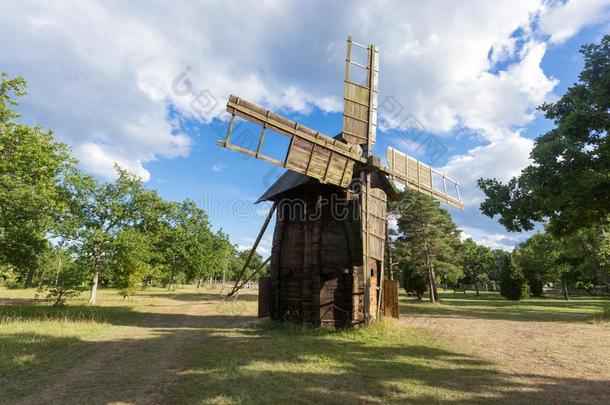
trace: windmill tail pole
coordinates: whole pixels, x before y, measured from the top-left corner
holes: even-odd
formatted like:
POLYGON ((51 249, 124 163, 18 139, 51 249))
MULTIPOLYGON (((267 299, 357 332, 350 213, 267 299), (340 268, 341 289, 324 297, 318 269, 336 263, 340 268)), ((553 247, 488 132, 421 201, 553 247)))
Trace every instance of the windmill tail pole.
POLYGON ((227 297, 229 297, 239 290, 245 285, 260 271, 270 262, 271 258, 271 256, 269 256, 261 265, 236 287, 233 288, 233 291, 228 294, 227 297))
POLYGON ((251 250, 240 272, 236 278, 235 283, 231 291, 227 295, 227 297, 230 297, 238 291, 245 283, 251 279, 254 274, 264 267, 264 265, 268 262, 270 258, 266 260, 264 264, 251 275, 245 282, 240 284, 240 281, 244 275, 247 268, 266 230, 275 211, 277 207, 277 202, 274 202, 262 226, 251 250))

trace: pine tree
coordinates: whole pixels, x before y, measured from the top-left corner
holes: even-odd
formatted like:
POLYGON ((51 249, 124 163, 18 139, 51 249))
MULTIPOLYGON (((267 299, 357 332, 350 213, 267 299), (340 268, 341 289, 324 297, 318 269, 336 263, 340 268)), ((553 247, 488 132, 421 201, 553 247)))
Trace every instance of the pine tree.
POLYGON ((398 258, 397 262, 409 261, 409 265, 402 267, 403 271, 420 271, 424 270, 427 274, 430 302, 435 303, 438 299, 436 284, 437 274, 446 281, 455 282, 462 275, 458 265, 457 250, 460 243, 459 237, 460 233, 447 210, 440 207, 439 203, 418 192, 407 189, 401 195, 401 199, 394 205, 393 210, 398 216, 397 224, 399 233, 398 241, 404 248, 404 255, 398 258))

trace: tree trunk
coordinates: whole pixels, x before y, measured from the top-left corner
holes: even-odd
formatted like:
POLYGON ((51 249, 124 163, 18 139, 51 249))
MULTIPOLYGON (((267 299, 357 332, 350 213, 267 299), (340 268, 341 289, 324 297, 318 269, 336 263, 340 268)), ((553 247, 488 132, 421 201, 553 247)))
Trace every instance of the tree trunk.
POLYGON ((174 286, 175 274, 176 268, 175 263, 175 259, 174 262, 172 264, 172 269, 171 273, 168 287, 168 291, 172 290, 172 289, 174 286))
POLYGON ((437 293, 436 287, 434 270, 433 265, 431 260, 428 246, 427 242, 427 238, 425 238, 425 247, 426 263, 428 268, 429 286, 430 293, 429 296, 430 303, 436 303, 437 293))
POLYGON ((90 295, 88 303, 91 304, 95 304, 96 302, 97 289, 98 285, 99 277, 99 268, 97 264, 96 264, 94 268, 94 272, 92 280, 91 290, 90 291, 90 295))
POLYGON ((96 298, 99 279, 100 265, 100 260, 99 253, 95 247, 93 250, 93 272, 92 283, 90 293, 90 297, 88 303, 91 304, 96 304, 96 298))
POLYGON ((431 280, 434 297, 434 303, 438 302, 438 292, 436 283, 435 272, 433 264, 431 262, 430 268, 431 266, 431 280))
POLYGON ((562 279, 561 284, 563 284, 563 297, 567 300, 571 299, 570 298, 570 296, 568 294, 568 284, 564 281, 562 279))
POLYGON ((59 305, 61 302, 63 295, 63 291, 60 291, 54 304, 52 305, 55 307, 59 306, 59 305))
POLYGON ((429 282, 430 296, 430 303, 436 303, 437 294, 435 280, 434 270, 430 254, 429 246, 428 241, 427 234, 424 228, 424 223, 423 214, 420 206, 420 226, 421 226, 424 238, 424 244, 425 250, 426 262, 428 269, 429 282))
POLYGON ((476 295, 479 296, 479 286, 477 282, 475 282, 474 285, 475 285, 476 295))
POLYGON ((30 269, 28 272, 28 273, 24 286, 26 289, 31 287, 36 270, 35 268, 30 268, 30 269))
POLYGON ((566 282, 562 280, 563 289, 564 295, 565 300, 569 300, 570 299, 569 297, 567 284, 566 282))
POLYGON ((430 303, 436 303, 437 292, 436 291, 435 278, 433 266, 430 257, 427 245, 426 246, 426 260, 428 269, 429 287, 429 299, 430 303))

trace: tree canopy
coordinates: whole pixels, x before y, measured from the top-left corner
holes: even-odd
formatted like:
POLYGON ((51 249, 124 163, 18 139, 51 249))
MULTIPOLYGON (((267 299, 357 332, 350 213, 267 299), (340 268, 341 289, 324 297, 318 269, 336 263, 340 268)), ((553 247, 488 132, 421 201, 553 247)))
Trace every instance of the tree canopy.
POLYGON ((27 286, 31 285, 37 259, 47 246, 47 234, 53 227, 65 203, 60 182, 69 168, 73 167, 75 160, 69 156, 68 148, 65 144, 54 141, 52 132, 44 130, 38 126, 30 126, 14 121, 20 116, 12 109, 18 104, 17 97, 25 95, 26 82, 21 77, 9 79, 5 72, 0 74, 0 246, 0 265, 7 265, 15 269, 27 286))
POLYGON ((539 108, 548 120, 552 120, 555 125, 553 129, 536 139, 531 155, 532 164, 523 169, 520 175, 511 179, 506 184, 493 179, 479 179, 479 186, 487 196, 481 205, 482 212, 491 217, 499 214, 499 222, 511 231, 532 230, 536 222, 548 221, 549 231, 563 235, 601 223, 608 223, 610 216, 610 139, 608 135, 610 128, 610 35, 605 35, 599 44, 584 45, 581 49, 585 64, 578 81, 556 102, 543 104, 539 108))

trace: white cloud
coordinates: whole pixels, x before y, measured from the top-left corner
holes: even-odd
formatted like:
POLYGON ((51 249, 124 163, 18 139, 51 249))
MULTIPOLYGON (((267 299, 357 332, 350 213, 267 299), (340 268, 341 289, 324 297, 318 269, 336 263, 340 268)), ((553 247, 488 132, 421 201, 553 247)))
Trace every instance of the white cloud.
MULTIPOLYGON (((272 237, 263 237, 260 242, 256 250, 256 252, 260 254, 265 258, 271 254, 272 242, 272 237)), ((248 250, 252 249, 255 239, 250 237, 242 238, 242 243, 238 245, 240 250, 248 250)))
POLYGON ((138 160, 132 160, 123 156, 121 151, 116 148, 89 142, 79 145, 75 150, 76 156, 92 173, 106 177, 110 177, 114 176, 116 172, 114 166, 116 164, 121 167, 142 178, 143 181, 148 181, 150 178, 150 173, 142 166, 142 162, 138 160))
MULTIPOLYGON (((325 111, 340 111, 341 105, 345 37, 350 34, 359 41, 376 43, 381 49, 380 95, 393 95, 401 107, 394 112, 380 111, 389 125, 400 126, 410 113, 429 131, 448 134, 458 126, 476 130, 492 150, 498 142, 515 142, 516 130, 533 120, 532 108, 548 97, 556 83, 539 66, 547 48, 545 37, 556 43, 566 40, 585 25, 602 21, 605 1, 571 1, 567 3, 532 1, 475 1, 464 4, 443 1, 413 2, 392 1, 343 3, 311 3, 268 1, 208 3, 147 4, 145 9, 130 3, 98 2, 23 2, 14 0, 3 4, 0 20, 2 26, 0 66, 14 74, 23 74, 30 83, 30 93, 21 108, 27 118, 55 130, 59 137, 73 145, 84 166, 95 173, 111 177, 114 161, 147 179, 146 162, 188 155, 193 141, 168 118, 167 107, 171 103, 181 115, 208 121, 222 113, 227 96, 233 93, 276 109, 307 113, 315 106, 325 111), (509 63, 503 70, 496 72, 498 62, 509 63), (185 93, 185 80, 189 81, 191 90, 185 93)), ((453 170, 460 172, 458 164, 477 150, 453 162, 453 170)), ((525 161, 520 157, 511 168, 525 161)))
POLYGON ((514 246, 523 241, 527 238, 528 234, 508 234, 505 232, 490 232, 484 229, 466 226, 462 228, 463 230, 462 238, 464 239, 470 237, 477 241, 477 242, 494 249, 501 249, 511 251, 514 247, 514 246))
POLYGON ((544 33, 550 35, 550 41, 554 43, 561 43, 573 36, 584 26, 589 24, 602 22, 610 16, 610 1, 606 0, 571 0, 557 6, 547 8, 540 14, 540 30, 544 33))
POLYGON ((485 145, 473 148, 465 154, 452 157, 442 170, 451 177, 460 180, 460 189, 462 198, 468 207, 477 209, 483 195, 476 186, 477 180, 482 177, 487 178, 494 178, 505 181, 519 174, 521 169, 530 164, 529 155, 533 145, 531 140, 515 134, 485 145))

